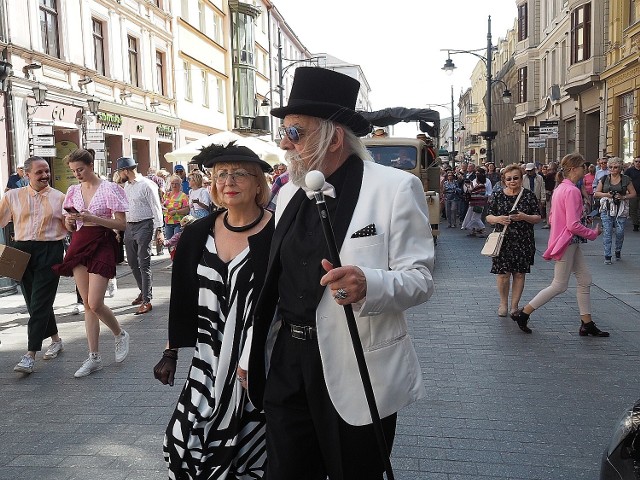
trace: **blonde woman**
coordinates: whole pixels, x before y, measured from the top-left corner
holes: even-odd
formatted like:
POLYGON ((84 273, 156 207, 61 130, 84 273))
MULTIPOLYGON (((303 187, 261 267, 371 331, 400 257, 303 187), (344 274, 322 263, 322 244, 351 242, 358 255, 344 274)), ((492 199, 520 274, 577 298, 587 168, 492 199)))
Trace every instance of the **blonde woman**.
POLYGON ((232 143, 227 146, 211 145, 194 158, 202 167, 213 168, 214 202, 224 208, 185 227, 176 248, 170 298, 168 347, 154 370, 155 377, 163 383, 173 385, 179 347, 196 347, 186 382, 166 431, 164 453, 171 479, 198 478, 235 479, 263 479, 266 459, 264 414, 255 408, 247 396, 246 367, 251 339, 253 309, 264 282, 274 222, 271 213, 265 210, 270 194, 264 174, 271 167, 248 148, 237 146, 232 143))
POLYGON ((507 317, 509 294, 511 289, 511 313, 515 313, 518 309, 525 282, 525 275, 530 272, 530 267, 534 262, 535 250, 534 225, 540 222, 539 202, 533 192, 523 187, 523 176, 519 165, 513 164, 504 168, 501 177, 504 187, 499 191, 495 193, 486 218, 487 222, 496 225, 496 230, 501 231, 508 226, 499 256, 493 258, 491 272, 497 275, 497 286, 500 297, 500 303, 497 314, 502 317, 507 317))
POLYGON ((210 210, 209 209, 211 202, 211 198, 207 189, 203 187, 203 175, 198 170, 190 173, 188 177, 190 190, 189 195, 189 200, 190 214, 197 219, 202 218, 208 215, 210 210))
POLYGON ((585 176, 584 158, 578 153, 572 153, 563 158, 556 178, 557 186, 553 192, 553 202, 548 220, 551 226, 547 249, 543 254, 543 258, 555 261, 554 276, 552 283, 540 292, 523 308, 512 314, 511 318, 518 323, 519 328, 526 333, 533 333, 527 324, 531 314, 556 296, 567 290, 571 273, 574 273, 577 283, 577 302, 581 319, 580 336, 608 337, 609 333, 598 329, 591 317, 590 288, 592 277, 579 245, 589 240, 595 240, 602 232, 600 225, 594 230, 583 225, 583 204, 581 190, 575 185, 585 176))

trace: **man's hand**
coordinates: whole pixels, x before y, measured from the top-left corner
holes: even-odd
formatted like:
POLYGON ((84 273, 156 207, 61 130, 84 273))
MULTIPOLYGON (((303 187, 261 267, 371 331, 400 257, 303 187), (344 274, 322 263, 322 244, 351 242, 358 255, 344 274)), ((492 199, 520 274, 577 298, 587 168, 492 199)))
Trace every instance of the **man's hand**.
POLYGON ((237 376, 237 380, 240 384, 246 391, 247 387, 247 371, 238 366, 236 372, 237 376))
POLYGON ((335 268, 327 259, 322 259, 322 266, 327 273, 320 279, 320 285, 327 286, 331 289, 331 294, 339 305, 346 305, 356 303, 365 298, 367 288, 365 275, 359 267, 351 265, 335 268))

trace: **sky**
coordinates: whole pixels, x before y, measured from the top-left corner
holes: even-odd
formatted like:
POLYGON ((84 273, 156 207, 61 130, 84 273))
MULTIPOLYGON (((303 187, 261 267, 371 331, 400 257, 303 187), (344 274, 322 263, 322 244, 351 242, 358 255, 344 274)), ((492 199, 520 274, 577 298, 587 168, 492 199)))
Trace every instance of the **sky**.
MULTIPOLYGON (((306 0, 274 0, 274 4, 302 42, 313 53, 327 53, 347 62, 360 65, 370 86, 370 99, 373 111, 388 107, 427 108, 428 104, 450 104, 452 84, 456 104, 460 92, 470 86, 470 76, 478 59, 471 54, 458 54, 451 57, 457 68, 450 77, 441 69, 448 55, 440 49, 474 50, 487 48, 487 17, 491 15, 492 44, 496 45, 499 38, 504 38, 517 17, 516 0, 324 0, 313 2, 306 0)), ((406 135, 419 131, 414 124, 396 128, 396 134, 402 129, 406 135)), ((433 107, 441 112, 441 117, 450 117, 450 109, 433 107)))

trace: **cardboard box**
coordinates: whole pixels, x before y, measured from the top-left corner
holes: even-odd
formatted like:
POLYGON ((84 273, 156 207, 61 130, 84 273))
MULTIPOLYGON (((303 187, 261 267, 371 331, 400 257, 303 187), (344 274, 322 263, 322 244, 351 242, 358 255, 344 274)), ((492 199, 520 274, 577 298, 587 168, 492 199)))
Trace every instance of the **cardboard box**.
POLYGON ((20 250, 1 244, 0 245, 0 276, 12 278, 17 281, 21 281, 22 277, 27 266, 31 255, 20 250))

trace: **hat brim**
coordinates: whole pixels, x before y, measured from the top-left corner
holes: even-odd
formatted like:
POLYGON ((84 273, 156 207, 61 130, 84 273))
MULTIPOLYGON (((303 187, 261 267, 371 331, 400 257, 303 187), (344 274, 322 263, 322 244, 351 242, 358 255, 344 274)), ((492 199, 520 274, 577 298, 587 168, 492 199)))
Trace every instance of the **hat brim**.
POLYGON ((276 117, 282 119, 289 115, 305 115, 330 120, 343 125, 350 129, 356 136, 363 136, 371 133, 372 125, 362 115, 355 111, 345 107, 336 104, 304 101, 305 102, 294 102, 284 107, 275 108, 271 110, 271 114, 276 117))
POLYGON ((117 170, 118 171, 133 169, 138 167, 138 166, 137 162, 136 164, 124 166, 122 167, 118 167, 117 170))
MULTIPOLYGON (((221 155, 202 163, 202 166, 206 168, 213 168, 216 164, 225 163, 253 163, 258 165, 263 172, 270 172, 272 169, 271 165, 259 158, 245 155, 221 155)), ((192 161, 189 163, 198 164, 200 163, 197 161, 192 161)))

